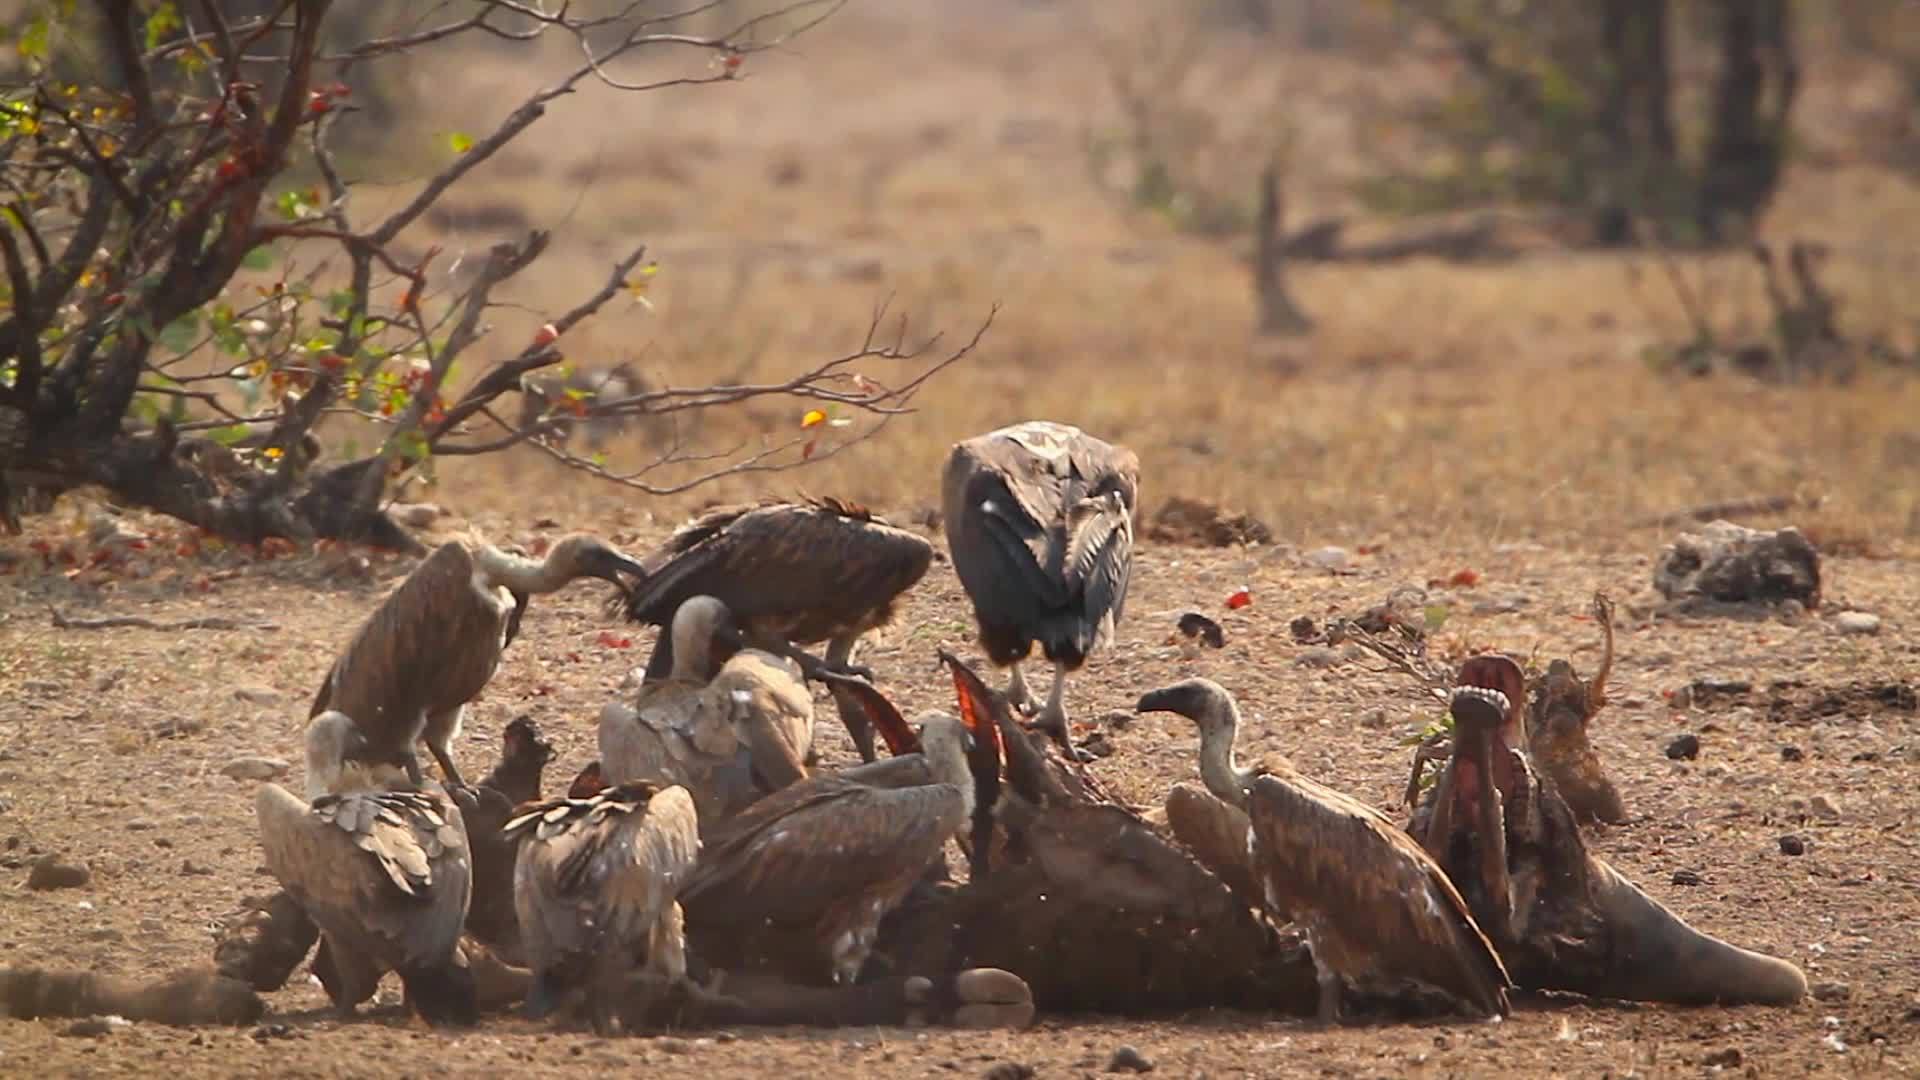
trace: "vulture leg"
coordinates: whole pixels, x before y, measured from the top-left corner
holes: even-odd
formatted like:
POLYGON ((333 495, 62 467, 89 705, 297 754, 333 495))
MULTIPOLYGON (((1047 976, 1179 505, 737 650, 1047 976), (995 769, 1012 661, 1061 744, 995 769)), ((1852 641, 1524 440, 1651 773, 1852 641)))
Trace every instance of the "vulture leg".
POLYGON ((1063 663, 1055 661, 1053 682, 1045 704, 1034 716, 1031 722, 1033 728, 1047 734, 1059 745, 1067 759, 1084 763, 1093 760, 1092 755, 1075 748, 1070 741, 1068 722, 1064 704, 1064 689, 1067 677, 1067 666, 1063 663))
POLYGON ((801 649, 782 638, 756 635, 752 643, 754 647, 790 659, 798 665, 806 679, 832 685, 836 683, 861 682, 871 686, 871 670, 858 665, 844 665, 844 669, 835 667, 831 663, 801 649))
POLYGON ((591 1026, 596 1035, 604 1038, 618 1034, 622 1027, 620 1017, 621 1000, 627 979, 632 968, 630 951, 623 949, 603 948, 595 963, 595 969, 588 992, 588 1005, 591 1026))
POLYGON ((471 804, 470 788, 454 764, 451 754, 451 744, 461 731, 465 705, 446 712, 430 715, 424 729, 423 738, 441 770, 449 794, 469 793, 469 797, 462 804, 471 804))
POLYGON ((1005 694, 1010 706, 1017 711, 1031 716, 1034 711, 1034 700, 1025 680, 1021 661, 1015 660, 1011 665, 1011 674, 1005 694))
MULTIPOLYGON (((876 760, 875 735, 873 727, 858 703, 839 688, 830 687, 840 716, 864 763, 871 763, 876 760)), ((825 663, 831 669, 846 671, 859 641, 858 635, 842 635, 830 643, 825 655, 825 663)))
POLYGON ((1314 957, 1318 990, 1318 1003, 1316 1021, 1320 1026, 1333 1027, 1340 1021, 1342 984, 1339 976, 1319 960, 1317 953, 1314 957))

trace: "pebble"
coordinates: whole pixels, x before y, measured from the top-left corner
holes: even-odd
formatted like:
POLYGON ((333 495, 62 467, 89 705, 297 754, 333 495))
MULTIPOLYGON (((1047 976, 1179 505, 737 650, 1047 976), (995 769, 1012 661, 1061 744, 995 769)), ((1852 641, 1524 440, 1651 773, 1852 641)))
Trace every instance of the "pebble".
POLYGON ((1363 713, 1360 719, 1361 726, 1376 730, 1386 728, 1389 724, 1389 718, 1386 710, 1382 708, 1374 708, 1363 713))
POLYGON ((186 858, 182 863, 179 870, 180 876, 211 876, 214 872, 213 868, 186 858))
POLYGON ((1326 669, 1337 665, 1341 658, 1336 650, 1321 645, 1304 649, 1297 653, 1294 661, 1297 666, 1326 669))
POLYGON ((234 692, 235 698, 241 701, 254 704, 270 704, 278 700, 279 696, 278 692, 272 688, 258 685, 238 687, 234 692))
POLYGON ((1097 758, 1105 758, 1111 756, 1115 750, 1114 744, 1104 731, 1095 731, 1080 742, 1081 749, 1097 758))
POLYGON ((1517 612, 1531 601, 1525 593, 1508 591, 1478 600, 1474 604, 1472 610, 1475 615, 1503 614, 1517 612))
POLYGON ((691 1052, 692 1046, 683 1039, 667 1037, 652 1040, 650 1044, 653 1049, 657 1049, 670 1054, 684 1055, 691 1052))
POLYGON ((1350 561, 1349 553, 1343 548, 1336 546, 1327 546, 1307 552, 1304 557, 1309 564, 1319 568, 1331 571, 1338 571, 1347 567, 1350 561))
POLYGON ((1685 711, 1692 707, 1694 694, 1692 686, 1688 685, 1676 689, 1666 696, 1670 708, 1675 711, 1685 711))
POLYGON ((1819 794, 1812 797, 1809 802, 1809 808, 1813 815, 1823 820, 1831 822, 1840 820, 1841 814, 1835 799, 1823 794, 1819 794))
POLYGON ((1154 1070, 1154 1064, 1135 1047, 1123 1044, 1116 1049, 1110 1058, 1105 1071, 1112 1073, 1118 1072, 1131 1073, 1146 1073, 1154 1070))
POLYGON ((1787 598, 1779 603, 1775 609, 1776 616, 1782 622, 1790 625, 1799 623, 1805 615, 1806 609, 1802 602, 1793 598, 1787 598))
POLYGON ((254 756, 243 756, 231 760, 221 768, 221 774, 232 779, 244 781, 265 781, 277 779, 286 775, 290 771, 291 765, 282 759, 254 756))
POLYGON ((30 890, 49 890, 86 887, 91 881, 91 871, 85 863, 69 864, 60 862, 58 854, 47 854, 34 862, 26 884, 30 890))
POLYGON ((397 504, 389 508, 389 515, 401 524, 417 528, 422 528, 432 524, 442 513, 441 508, 431 503, 416 503, 414 504, 397 504))
POLYGON ((1702 1060, 1702 1065, 1710 1067, 1737 1068, 1744 1063, 1744 1055, 1738 1047, 1730 1047, 1708 1054, 1702 1060))
POLYGON ((1835 619, 1836 627, 1844 634, 1876 634, 1881 628, 1881 618, 1869 613, 1852 611, 1838 613, 1835 619))
POLYGON ((1804 854, 1806 850, 1805 842, 1801 837, 1791 834, 1779 836, 1778 841, 1779 848, 1782 854, 1790 856, 1799 856, 1804 854))
POLYGON ((88 1018, 73 1022, 64 1029, 62 1035, 70 1037, 96 1038, 105 1036, 111 1033, 113 1027, 103 1018, 88 1018))
POLYGON ((1023 1063, 1009 1062, 999 1062, 989 1067, 982 1075, 984 1080, 1032 1080, 1036 1075, 1035 1070, 1030 1066, 1023 1063))
POLYGON ((1834 981, 1814 983, 1810 989, 1813 997, 1817 1000, 1830 1002, 1847 1000, 1851 995, 1850 985, 1844 982, 1834 981))
POLYGON ((1674 760, 1693 760, 1698 758, 1700 750, 1700 741, 1697 735, 1690 733, 1685 733, 1671 740, 1665 749, 1665 753, 1668 758, 1674 760))
POLYGON ((1699 886, 1706 883, 1699 873, 1689 870, 1678 870, 1672 876, 1672 883, 1677 886, 1699 886))
POLYGON ((1805 752, 1800 747, 1793 745, 1781 746, 1780 755, 1783 762, 1800 762, 1805 760, 1805 752))
POLYGON ((1115 731, 1122 731, 1132 725, 1136 718, 1134 713, 1124 710, 1111 710, 1101 716, 1099 721, 1100 725, 1115 731))

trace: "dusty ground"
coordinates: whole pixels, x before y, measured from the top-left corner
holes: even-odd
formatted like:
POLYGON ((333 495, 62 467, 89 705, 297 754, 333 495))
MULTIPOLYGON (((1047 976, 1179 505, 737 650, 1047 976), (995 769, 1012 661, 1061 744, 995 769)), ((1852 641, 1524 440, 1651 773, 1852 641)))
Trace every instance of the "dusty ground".
MULTIPOLYGON (((350 1027, 316 1012, 325 999, 305 982, 273 996, 266 1029, 189 1032, 137 1026, 98 1040, 62 1037, 66 1021, 0 1023, 7 1069, 74 1070, 375 1074, 388 1053, 416 1055, 419 1067, 517 1074, 627 1064, 735 1075, 842 1069, 861 1075, 978 1074, 995 1061, 1027 1062, 1044 1076, 1099 1071, 1116 1045, 1132 1043, 1169 1075, 1393 1075, 1699 1072, 1707 1056, 1735 1049, 1762 1074, 1911 1070, 1920 1060, 1920 960, 1911 929, 1920 907, 1913 839, 1916 717, 1911 702, 1865 703, 1823 720, 1766 705, 1765 683, 1788 676, 1820 689, 1914 677, 1920 604, 1908 562, 1831 559, 1829 594, 1884 616, 1879 637, 1841 637, 1829 620, 1648 622, 1624 615, 1614 700, 1595 730, 1634 819, 1595 838, 1596 847, 1696 926, 1803 964, 1815 984, 1844 983, 1842 996, 1787 1009, 1678 1009, 1524 1001, 1507 1024, 1311 1032, 1292 1020, 1204 1013, 1155 1021, 1046 1017, 1034 1032, 970 1034, 867 1029, 605 1042, 497 1018, 470 1034, 429 1033, 391 1011, 350 1027), (1752 679, 1760 697, 1676 714, 1662 695, 1701 677, 1752 679), (1673 734, 1700 733, 1700 759, 1676 764, 1662 752, 1673 734), (1788 832, 1808 839, 1804 856, 1782 855, 1777 839, 1788 832), (1833 821, 1809 814, 1819 795, 1838 809, 1833 821), (1673 885, 1678 871, 1697 873, 1703 885, 1673 885)), ((10 864, 0 902, 0 962, 149 974, 208 959, 213 929, 243 896, 268 890, 251 826, 251 785, 223 778, 219 767, 243 753, 297 760, 300 716, 334 649, 402 567, 382 560, 376 584, 323 583, 327 554, 248 563, 231 551, 181 558, 157 535, 148 579, 15 572, 0 630, 0 840, 10 864), (157 620, 214 614, 274 621, 262 631, 51 630, 48 603, 71 615, 139 612, 157 620), (59 851, 94 868, 93 884, 78 891, 26 892, 24 858, 36 851, 59 851)), ((1116 648, 1071 686, 1070 709, 1090 720, 1184 674, 1210 674, 1238 692, 1251 718, 1247 740, 1381 806, 1397 806, 1407 753, 1398 741, 1432 718, 1400 679, 1348 659, 1326 670, 1300 664, 1285 625, 1294 615, 1360 610, 1397 586, 1479 568, 1479 586, 1436 591, 1454 611, 1438 636, 1443 648, 1493 646, 1595 663, 1596 626, 1581 618, 1593 587, 1627 598, 1644 591, 1651 558, 1556 551, 1388 545, 1339 577, 1307 565, 1291 547, 1224 551, 1147 544, 1137 558, 1135 601, 1116 648), (1185 662, 1165 640, 1179 611, 1210 610, 1230 636, 1225 651, 1185 662), (1252 585, 1253 606, 1229 613, 1222 601, 1241 582, 1252 585)), ((456 752, 476 766, 491 759, 505 720, 532 711, 562 751, 550 779, 568 775, 593 753, 592 717, 650 642, 598 614, 598 590, 583 585, 537 607, 456 752)), ((949 683, 931 668, 935 645, 967 648, 965 601, 944 563, 913 593, 899 624, 868 656, 905 711, 942 704, 949 683)), ((1147 805, 1192 769, 1193 735, 1162 719, 1144 718, 1111 734, 1118 752, 1097 767, 1130 798, 1147 805)), ((829 708, 819 729, 831 762, 852 754, 829 708)), ((553 531, 496 521, 492 530, 525 543, 553 531)), ((656 531, 622 540, 644 548, 656 531)))
MULTIPOLYGON (((528 226, 554 230, 553 251, 501 297, 498 351, 594 287, 628 242, 646 239, 662 265, 651 314, 630 304, 564 339, 575 362, 633 360, 662 382, 777 375, 847 348, 884 295, 922 324, 966 333, 994 301, 1006 304, 980 355, 945 375, 883 439, 806 473, 659 501, 598 485, 524 454, 446 463, 432 498, 496 538, 518 542, 586 526, 643 550, 702 498, 808 488, 906 514, 935 502, 938 463, 953 440, 1034 414, 1076 422, 1140 451, 1147 513, 1178 491, 1253 511, 1273 526, 1277 545, 1245 552, 1143 545, 1120 642, 1072 685, 1070 707, 1089 721, 1191 670, 1240 692, 1253 743, 1383 807, 1398 807, 1408 753, 1399 742, 1431 719, 1400 680, 1348 660, 1326 670, 1297 664, 1287 620, 1368 606, 1397 586, 1479 569, 1481 584, 1453 591, 1442 643, 1597 660, 1597 628, 1581 618, 1595 587, 1626 601, 1644 590, 1665 529, 1640 521, 1701 502, 1779 493, 1826 497, 1793 517, 1828 549, 1828 612, 1852 605, 1884 617, 1878 637, 1841 637, 1826 612, 1798 621, 1643 622, 1625 603, 1614 701, 1595 729, 1635 819, 1594 839, 1598 849, 1696 926, 1800 962, 1830 998, 1787 1010, 1678 1010, 1525 1001, 1507 1024, 1309 1033, 1293 1020, 1205 1014, 1149 1022, 1047 1017, 1030 1033, 803 1032, 606 1043, 499 1019, 468 1035, 429 1033, 389 1013, 343 1029, 307 984, 276 995, 267 1029, 192 1033, 137 1026, 98 1040, 62 1037, 66 1022, 0 1022, 0 1073, 121 1073, 556 1073, 628 1065, 713 1074, 979 1075, 995 1062, 1026 1062, 1044 1076, 1100 1072, 1118 1044, 1134 1044, 1166 1075, 1694 1074, 1716 1061, 1733 1074, 1890 1073, 1920 1066, 1920 861, 1914 857, 1916 723, 1911 694, 1819 718, 1765 700, 1774 679, 1831 689, 1920 678, 1916 379, 1879 371, 1845 387, 1773 387, 1722 378, 1678 382, 1650 371, 1645 351, 1689 336, 1675 294, 1649 259, 1546 251, 1508 263, 1294 266, 1293 286, 1318 328, 1290 342, 1256 340, 1246 273, 1230 244, 1181 232, 1098 177, 1088 147, 1127 136, 1111 91, 1110 63, 1153 64, 1149 1, 856 3, 792 50, 758 56, 741 84, 636 97, 592 89, 556 103, 535 131, 448 197, 457 214, 414 239, 446 246, 442 268, 528 226), (1163 639, 1187 607, 1213 612, 1231 638, 1225 652, 1185 663, 1163 639), (1753 680, 1757 696, 1675 714, 1663 693, 1704 677, 1753 680), (1327 543, 1346 546, 1356 573, 1337 577, 1298 558, 1327 543), (1684 730, 1701 735, 1698 761, 1670 762, 1663 747, 1684 730), (1245 582, 1256 602, 1230 614, 1222 600, 1245 582), (1808 840, 1804 856, 1780 853, 1787 832, 1808 840)), ((86 504, 69 502, 0 546, 0 839, 0 962, 148 974, 207 960, 216 923, 268 887, 251 827, 251 787, 219 774, 239 754, 297 759, 304 708, 336 649, 405 567, 376 558, 371 581, 330 572, 337 554, 305 552, 264 563, 209 549, 181 556, 171 527, 140 519, 145 577, 65 572, 61 548, 87 561, 86 504), (54 629, 47 603, 70 615, 259 616, 277 630, 178 632, 54 629), (87 861, 95 877, 85 890, 44 893, 22 889, 33 849, 87 861)), ((1288 200, 1297 220, 1355 211, 1349 186, 1402 136, 1385 120, 1395 103, 1446 85, 1432 58, 1373 36, 1346 53, 1201 38, 1163 118, 1207 183, 1242 187, 1277 129, 1295 134, 1288 200)), ((1886 71, 1858 58, 1811 65, 1798 113, 1807 147, 1763 226, 1768 238, 1824 241, 1848 333, 1920 345, 1913 279, 1920 256, 1887 222, 1914 220, 1920 187, 1856 152, 1885 110, 1886 71)), ((587 586, 537 606, 457 752, 486 763, 508 718, 533 711, 563 750, 550 784, 591 754, 591 718, 651 641, 605 621, 587 586)), ((531 59, 428 57, 401 66, 410 100, 386 153, 348 162, 360 222, 409 197, 443 160, 446 131, 483 133, 570 58, 559 44, 531 59)), ((945 700, 933 647, 971 649, 957 584, 937 565, 870 661, 908 712, 945 700)), ((1119 730, 1102 774, 1145 806, 1191 770, 1192 734, 1156 718, 1119 730)), ((1682 265, 1722 334, 1763 334, 1766 314, 1751 260, 1738 252, 1682 265)), ((715 419, 717 439, 798 424, 798 409, 715 419)), ((616 467, 645 460, 636 439, 613 449, 616 467)), ((845 737, 829 718, 820 736, 844 760, 845 737)), ((365 432, 326 430, 334 451, 365 432)))

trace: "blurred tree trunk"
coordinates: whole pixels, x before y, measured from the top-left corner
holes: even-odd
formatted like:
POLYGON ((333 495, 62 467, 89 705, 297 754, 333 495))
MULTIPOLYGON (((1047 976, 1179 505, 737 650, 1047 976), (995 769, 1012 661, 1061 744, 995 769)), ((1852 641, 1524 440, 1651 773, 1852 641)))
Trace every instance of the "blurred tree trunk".
POLYGON ((1675 142, 1671 117, 1671 82, 1667 0, 1603 0, 1599 9, 1601 43, 1606 81, 1598 105, 1598 120, 1613 175, 1595 211, 1596 242, 1606 245, 1623 245, 1632 242, 1632 220, 1650 201, 1659 204, 1675 179, 1675 142))
POLYGON ((1271 334, 1298 334, 1311 330, 1312 322, 1294 302, 1286 287, 1284 273, 1285 231, 1278 168, 1270 163, 1261 175, 1256 235, 1254 281, 1261 333, 1271 334))
POLYGON ((1750 223, 1765 207, 1780 183, 1787 146, 1789 113, 1798 88, 1799 73, 1792 36, 1792 19, 1787 0, 1712 0, 1711 13, 1719 38, 1720 66, 1714 91, 1710 129, 1698 187, 1698 221, 1708 240, 1726 237, 1730 225, 1750 223))

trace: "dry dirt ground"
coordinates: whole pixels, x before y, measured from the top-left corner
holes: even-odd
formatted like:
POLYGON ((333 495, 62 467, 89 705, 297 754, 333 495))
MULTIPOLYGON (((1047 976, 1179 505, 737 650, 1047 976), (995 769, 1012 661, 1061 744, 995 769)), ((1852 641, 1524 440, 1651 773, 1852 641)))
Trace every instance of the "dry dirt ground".
MULTIPOLYGON (((1652 554, 1602 555, 1529 546, 1460 548, 1394 543, 1351 559, 1351 573, 1330 574, 1289 546, 1221 550, 1145 543, 1138 556, 1132 605, 1116 646, 1071 685, 1070 709, 1093 723, 1145 690, 1193 673, 1213 676, 1241 695, 1252 750, 1285 753, 1313 774, 1397 812, 1408 753, 1400 741, 1434 717, 1402 679, 1347 656, 1328 668, 1305 664, 1286 627, 1292 617, 1363 610, 1395 588, 1478 569, 1479 585, 1432 590, 1451 612, 1436 641, 1443 653, 1487 646, 1570 658, 1585 672, 1597 661, 1597 627, 1583 615, 1595 587, 1623 599, 1614 698, 1594 734, 1630 805, 1631 823, 1596 835, 1596 848, 1697 927, 1801 963, 1825 998, 1786 1009, 1686 1009, 1523 999, 1507 1023, 1311 1031, 1294 1019, 1204 1011, 1150 1020, 1049 1016, 1019 1034, 896 1030, 746 1031, 606 1041, 498 1017, 469 1033, 430 1032, 389 1006, 354 1024, 337 1023, 303 973, 275 996, 264 1027, 191 1032, 140 1024, 97 1039, 64 1036, 67 1020, 0 1021, 0 1072, 379 1074, 452 1070, 475 1075, 546 1074, 629 1065, 710 1074, 980 1075, 997 1062, 1025 1063, 1044 1076, 1100 1073, 1117 1045, 1133 1044, 1165 1075, 1680 1075, 1738 1060, 1731 1074, 1891 1073, 1920 1065, 1920 862, 1914 857, 1916 716, 1912 695, 1846 695, 1856 684, 1914 679, 1920 603, 1910 562, 1837 558, 1828 561, 1829 610, 1857 604, 1885 618, 1878 637, 1842 636, 1823 612, 1798 620, 1647 620, 1631 611, 1649 579, 1652 554), (1180 611, 1211 612, 1229 635, 1226 649, 1186 661, 1166 639, 1180 611), (1665 693, 1702 678, 1753 681, 1751 700, 1713 700, 1678 713, 1665 693), (1681 731, 1700 735, 1697 761, 1670 761, 1663 749, 1681 731), (1807 684, 1773 707, 1766 684, 1784 678, 1807 684), (1244 582, 1255 602, 1228 612, 1223 599, 1244 582), (1782 854, 1783 834, 1805 838, 1805 855, 1782 854)), ((137 518, 124 526, 154 538, 130 563, 143 578, 96 568, 70 576, 33 555, 0 581, 0 840, 7 865, 0 895, 0 962, 149 975, 209 959, 213 931, 244 896, 270 891, 252 829, 252 784, 224 778, 220 767, 243 754, 297 761, 304 708, 337 646, 406 566, 376 556, 371 581, 343 581, 338 552, 253 560, 231 549, 180 556, 166 523, 137 518), (274 629, 165 632, 135 628, 53 630, 49 606, 71 616, 138 613, 159 621, 212 614, 274 623, 274 629), (74 891, 26 891, 27 859, 58 851, 93 868, 92 884, 74 891)), ((560 747, 550 788, 593 755, 595 713, 652 642, 600 614, 601 587, 584 584, 538 605, 455 751, 478 768, 493 757, 505 721, 531 711, 560 747)), ((905 712, 944 704, 951 684, 933 668, 936 645, 969 650, 966 606, 944 561, 911 595, 900 622, 864 654, 905 712)), ((1117 752, 1096 767, 1131 800, 1150 806, 1193 767, 1194 735, 1168 718, 1144 717, 1108 731, 1117 752)), ((488 532, 525 545, 556 530, 481 512, 488 532)), ((852 753, 824 700, 820 734, 832 764, 852 753)), ((52 516, 27 538, 84 552, 52 516)), ((644 550, 662 531, 606 525, 626 545, 644 550)))

